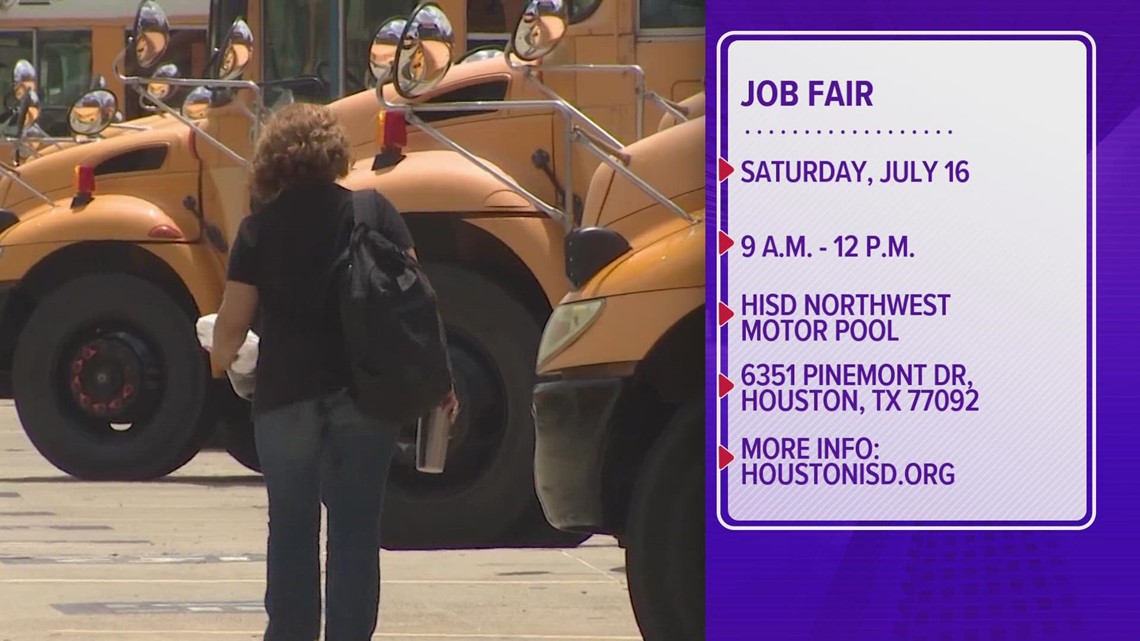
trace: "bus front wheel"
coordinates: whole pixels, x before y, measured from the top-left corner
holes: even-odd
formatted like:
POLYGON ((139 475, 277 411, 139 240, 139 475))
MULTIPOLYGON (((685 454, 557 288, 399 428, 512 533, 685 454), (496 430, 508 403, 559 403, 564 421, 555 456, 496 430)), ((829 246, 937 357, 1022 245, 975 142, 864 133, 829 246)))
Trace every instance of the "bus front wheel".
POLYGON ((695 401, 679 408, 647 455, 633 490, 625 535, 626 565, 631 602, 637 622, 646 641, 701 641, 705 638, 704 591, 705 528, 704 517, 704 411, 700 402, 695 401))
POLYGON ((536 500, 533 484, 534 431, 530 411, 535 359, 541 330, 532 315, 499 284, 473 271, 452 265, 426 264, 424 269, 438 295, 440 310, 445 324, 457 395, 462 405, 451 435, 443 474, 421 473, 415 467, 415 426, 410 424, 402 432, 389 478, 381 527, 384 544, 388 548, 476 547, 498 545, 536 500))
POLYGON ((199 451, 209 434, 209 425, 201 419, 207 381, 206 358, 198 343, 191 318, 165 291, 147 281, 127 274, 95 274, 74 279, 46 295, 32 313, 18 339, 13 362, 13 394, 18 415, 32 444, 49 462, 70 475, 87 480, 148 480, 164 476, 183 466, 199 451))

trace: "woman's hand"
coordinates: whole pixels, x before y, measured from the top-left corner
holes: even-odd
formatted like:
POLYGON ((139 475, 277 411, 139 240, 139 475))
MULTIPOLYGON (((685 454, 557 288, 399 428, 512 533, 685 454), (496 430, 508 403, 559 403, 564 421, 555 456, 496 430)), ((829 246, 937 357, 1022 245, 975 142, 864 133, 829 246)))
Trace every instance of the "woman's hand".
POLYGON ((214 323, 213 345, 210 351, 211 370, 215 378, 223 377, 237 357, 238 350, 245 341, 259 302, 258 291, 255 286, 233 281, 227 281, 223 293, 223 298, 214 323))
POLYGON ((213 378, 220 378, 226 375, 229 366, 225 364, 215 355, 217 354, 216 350, 210 350, 210 358, 211 374, 213 378))
POLYGON ((448 415, 450 421, 455 422, 461 407, 453 385, 450 391, 440 404, 440 406, 448 415))

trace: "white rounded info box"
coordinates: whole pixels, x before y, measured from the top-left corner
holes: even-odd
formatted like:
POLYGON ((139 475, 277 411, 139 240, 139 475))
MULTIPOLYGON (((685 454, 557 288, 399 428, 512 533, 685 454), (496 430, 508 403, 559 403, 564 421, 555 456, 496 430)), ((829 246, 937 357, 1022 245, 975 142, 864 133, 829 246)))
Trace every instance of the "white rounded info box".
POLYGON ((1090 35, 1065 32, 732 32, 718 42, 717 148, 712 151, 733 169, 717 186, 717 226, 735 242, 717 261, 714 297, 734 313, 718 330, 717 363, 732 387, 716 404, 714 465, 724 456, 716 481, 717 518, 728 529, 1084 529, 1095 519, 1095 52, 1090 35))

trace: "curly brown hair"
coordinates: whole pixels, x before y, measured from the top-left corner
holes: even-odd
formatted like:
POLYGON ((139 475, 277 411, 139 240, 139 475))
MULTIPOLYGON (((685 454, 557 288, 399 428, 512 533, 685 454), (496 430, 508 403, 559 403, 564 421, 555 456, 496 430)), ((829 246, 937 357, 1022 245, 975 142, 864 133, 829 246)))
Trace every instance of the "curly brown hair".
POLYGON ((255 145, 252 167, 251 195, 256 203, 265 204, 275 199, 287 188, 297 186, 313 186, 331 184, 347 175, 351 164, 350 145, 345 131, 332 111, 323 106, 307 103, 292 103, 275 112, 262 127, 255 145))

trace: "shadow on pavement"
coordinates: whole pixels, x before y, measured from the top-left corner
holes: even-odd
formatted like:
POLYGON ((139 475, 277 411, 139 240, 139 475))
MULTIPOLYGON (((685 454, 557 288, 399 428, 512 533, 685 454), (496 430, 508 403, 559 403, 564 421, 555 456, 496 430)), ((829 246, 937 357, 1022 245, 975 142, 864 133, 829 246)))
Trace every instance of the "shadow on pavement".
MULTIPOLYGON (((264 484, 261 475, 249 475, 201 476, 170 476, 152 480, 129 482, 134 484, 191 485, 211 487, 260 486, 264 484)), ((0 476, 0 483, 31 484, 47 484, 90 483, 73 477, 64 475, 55 475, 51 476, 32 476, 16 477, 0 476)))

